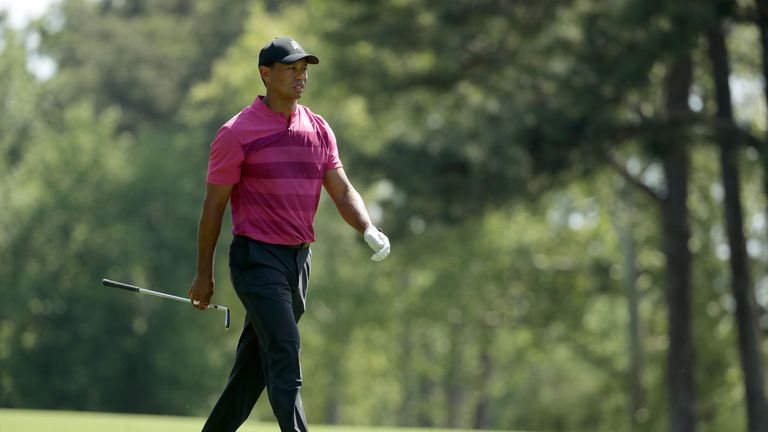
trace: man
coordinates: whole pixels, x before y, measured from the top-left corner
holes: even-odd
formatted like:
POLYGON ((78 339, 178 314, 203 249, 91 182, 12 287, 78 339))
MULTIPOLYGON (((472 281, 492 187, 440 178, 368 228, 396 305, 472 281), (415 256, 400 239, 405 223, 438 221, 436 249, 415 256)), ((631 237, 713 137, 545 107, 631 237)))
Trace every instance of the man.
POLYGON ((299 362, 300 340, 297 324, 304 311, 310 271, 310 245, 314 240, 313 222, 322 186, 334 202, 343 219, 361 234, 374 251, 372 260, 379 261, 387 257, 390 247, 388 238, 372 224, 363 200, 347 179, 339 157, 334 134, 324 119, 298 103, 308 83, 308 64, 319 64, 319 58, 305 52, 297 42, 287 37, 279 37, 268 43, 259 53, 259 71, 266 88, 266 96, 261 96, 222 126, 212 143, 208 166, 206 194, 199 223, 197 247, 197 273, 188 295, 197 309, 205 309, 214 294, 213 262, 214 250, 220 231, 223 212, 231 199, 234 238, 230 247, 229 258, 232 283, 246 311, 245 325, 238 344, 235 361, 226 387, 202 430, 214 432, 235 431, 246 419, 265 387, 281 431, 308 431, 299 390, 303 381, 299 362))

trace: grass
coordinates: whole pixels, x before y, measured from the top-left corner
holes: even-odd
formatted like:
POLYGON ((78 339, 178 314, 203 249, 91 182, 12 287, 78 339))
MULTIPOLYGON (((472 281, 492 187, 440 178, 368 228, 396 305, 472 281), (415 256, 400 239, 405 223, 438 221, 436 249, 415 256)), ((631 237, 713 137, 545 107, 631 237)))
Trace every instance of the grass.
MULTIPOLYGON (((168 416, 101 413, 85 412, 0 409, 0 423, 3 432, 160 432, 183 432, 200 431, 204 422, 204 418, 168 416)), ((448 430, 433 429, 397 428, 352 426, 332 426, 310 425, 312 432, 329 432, 333 431, 348 432, 448 432, 448 430)), ((273 423, 255 422, 247 422, 238 432, 273 432, 278 431, 277 425, 273 423)), ((452 428, 449 432, 462 432, 452 428)))

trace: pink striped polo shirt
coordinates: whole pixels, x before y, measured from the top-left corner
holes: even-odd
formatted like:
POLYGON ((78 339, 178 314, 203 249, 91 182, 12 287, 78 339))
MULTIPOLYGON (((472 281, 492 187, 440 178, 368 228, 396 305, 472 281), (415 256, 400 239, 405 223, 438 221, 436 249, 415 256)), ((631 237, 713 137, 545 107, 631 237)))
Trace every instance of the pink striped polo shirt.
POLYGON ((242 235, 272 244, 295 244, 315 241, 313 222, 318 205, 324 175, 327 170, 341 167, 335 136, 325 120, 299 104, 289 119, 267 107, 260 97, 223 125, 212 142, 208 165, 207 181, 212 184, 234 185, 230 201, 232 212, 234 235, 242 235))

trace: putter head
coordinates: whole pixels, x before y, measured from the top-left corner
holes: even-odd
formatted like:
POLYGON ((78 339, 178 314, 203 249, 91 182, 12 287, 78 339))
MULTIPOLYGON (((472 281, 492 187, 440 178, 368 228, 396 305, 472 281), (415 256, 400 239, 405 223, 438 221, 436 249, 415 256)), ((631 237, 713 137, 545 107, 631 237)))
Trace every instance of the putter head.
POLYGON ((230 326, 230 310, 227 308, 225 308, 225 328, 229 328, 230 326))

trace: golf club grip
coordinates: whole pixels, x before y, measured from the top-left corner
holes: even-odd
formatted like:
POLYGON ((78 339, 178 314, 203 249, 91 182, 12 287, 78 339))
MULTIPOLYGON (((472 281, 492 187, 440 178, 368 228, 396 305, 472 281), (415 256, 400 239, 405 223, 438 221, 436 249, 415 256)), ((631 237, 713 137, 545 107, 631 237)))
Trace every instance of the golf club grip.
POLYGON ((102 283, 104 286, 122 289, 130 291, 139 292, 140 288, 139 288, 135 286, 119 282, 114 281, 107 279, 102 279, 102 283))

